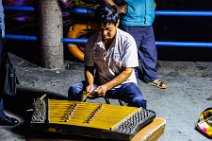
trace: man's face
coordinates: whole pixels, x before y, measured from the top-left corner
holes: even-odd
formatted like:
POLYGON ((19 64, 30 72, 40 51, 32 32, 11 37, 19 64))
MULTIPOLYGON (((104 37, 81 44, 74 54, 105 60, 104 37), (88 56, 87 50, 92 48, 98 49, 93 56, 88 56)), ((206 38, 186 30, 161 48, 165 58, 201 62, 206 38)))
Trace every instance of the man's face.
POLYGON ((113 23, 109 23, 105 25, 101 25, 100 31, 101 31, 103 41, 108 40, 110 40, 114 38, 116 34, 116 29, 117 31, 118 24, 114 25, 113 23))

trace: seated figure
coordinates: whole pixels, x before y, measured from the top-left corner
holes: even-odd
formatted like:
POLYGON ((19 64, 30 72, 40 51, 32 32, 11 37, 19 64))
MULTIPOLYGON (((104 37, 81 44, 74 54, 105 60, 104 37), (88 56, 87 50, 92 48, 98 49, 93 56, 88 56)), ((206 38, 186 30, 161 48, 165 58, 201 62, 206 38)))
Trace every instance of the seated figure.
POLYGON ((98 7, 96 11, 95 16, 98 24, 99 30, 89 38, 86 45, 85 54, 85 80, 72 85, 69 89, 69 99, 74 100, 80 101, 83 93, 91 94, 97 96, 101 96, 106 98, 110 98, 119 99, 125 102, 129 106, 146 108, 146 100, 144 100, 142 93, 137 84, 134 68, 139 65, 138 61, 138 57, 136 43, 133 37, 129 33, 125 32, 118 28, 119 24, 119 12, 117 7, 106 4, 98 7))

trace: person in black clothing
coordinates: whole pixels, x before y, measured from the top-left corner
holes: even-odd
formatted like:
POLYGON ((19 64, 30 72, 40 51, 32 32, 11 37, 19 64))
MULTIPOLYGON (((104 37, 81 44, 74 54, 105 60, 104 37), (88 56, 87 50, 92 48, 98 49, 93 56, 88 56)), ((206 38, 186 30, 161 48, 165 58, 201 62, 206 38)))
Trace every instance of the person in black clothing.
POLYGON ((3 93, 3 88, 5 80, 3 79, 5 79, 4 68, 3 70, 5 63, 5 50, 3 45, 4 29, 4 14, 3 9, 2 0, 0 0, 0 125, 9 126, 13 126, 18 124, 20 122, 15 118, 7 116, 4 112, 3 93))

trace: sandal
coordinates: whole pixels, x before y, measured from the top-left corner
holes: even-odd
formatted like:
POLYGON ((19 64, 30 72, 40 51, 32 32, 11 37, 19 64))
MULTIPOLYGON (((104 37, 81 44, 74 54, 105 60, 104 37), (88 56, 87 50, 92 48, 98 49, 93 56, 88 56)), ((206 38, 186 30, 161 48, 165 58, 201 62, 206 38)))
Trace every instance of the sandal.
POLYGON ((155 80, 151 82, 148 82, 148 84, 155 86, 162 89, 166 89, 168 86, 168 84, 158 79, 155 80))

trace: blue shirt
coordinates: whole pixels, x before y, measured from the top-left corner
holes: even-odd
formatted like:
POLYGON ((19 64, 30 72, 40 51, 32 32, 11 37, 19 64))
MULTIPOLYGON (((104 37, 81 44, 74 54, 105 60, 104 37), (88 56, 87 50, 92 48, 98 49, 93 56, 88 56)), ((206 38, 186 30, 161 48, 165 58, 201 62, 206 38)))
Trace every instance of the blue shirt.
POLYGON ((2 31, 2 37, 4 37, 5 29, 4 16, 4 11, 2 3, 2 0, 0 0, 0 28, 2 31))
POLYGON ((126 15, 124 15, 121 19, 121 25, 126 26, 148 26, 152 25, 155 17, 154 0, 125 0, 125 1, 127 5, 127 10, 126 15))

